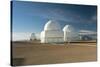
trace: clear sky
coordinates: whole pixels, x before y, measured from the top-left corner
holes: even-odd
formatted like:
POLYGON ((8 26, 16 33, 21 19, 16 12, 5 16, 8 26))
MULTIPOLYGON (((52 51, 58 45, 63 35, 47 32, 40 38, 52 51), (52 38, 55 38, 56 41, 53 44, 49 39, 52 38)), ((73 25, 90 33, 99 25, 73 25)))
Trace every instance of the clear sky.
POLYGON ((83 5, 79 5, 65 4, 49 3, 32 2, 17 1, 13 1, 12 6, 12 31, 13 33, 17 32, 15 33, 22 32, 20 33, 25 32, 29 32, 40 33, 42 31, 45 24, 50 18, 50 20, 54 20, 58 22, 59 22, 62 28, 67 24, 69 24, 73 25, 76 29, 81 30, 89 30, 96 31, 97 27, 97 7, 95 6, 83 5))

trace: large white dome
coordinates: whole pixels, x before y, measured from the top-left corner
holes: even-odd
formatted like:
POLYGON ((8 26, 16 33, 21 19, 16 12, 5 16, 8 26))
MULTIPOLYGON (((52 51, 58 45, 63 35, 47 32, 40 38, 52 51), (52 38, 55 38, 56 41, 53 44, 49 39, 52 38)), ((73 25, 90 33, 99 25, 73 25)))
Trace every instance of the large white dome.
POLYGON ((44 29, 45 30, 61 30, 61 27, 60 26, 57 22, 50 20, 45 24, 44 29))

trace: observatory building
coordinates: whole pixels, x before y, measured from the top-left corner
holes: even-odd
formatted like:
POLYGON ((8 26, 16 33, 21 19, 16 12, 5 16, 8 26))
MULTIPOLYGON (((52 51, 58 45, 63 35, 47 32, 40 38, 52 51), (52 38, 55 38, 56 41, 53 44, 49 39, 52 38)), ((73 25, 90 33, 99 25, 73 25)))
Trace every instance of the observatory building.
POLYGON ((32 33, 30 38, 31 42, 32 40, 36 40, 36 38, 35 33, 32 33))
POLYGON ((64 35, 64 42, 65 42, 69 41, 69 43, 72 37, 72 34, 73 30, 71 26, 70 25, 66 25, 63 29, 64 35))
POLYGON ((78 34, 81 32, 78 32, 75 28, 70 25, 65 25, 63 29, 61 29, 60 25, 58 24, 60 23, 58 23, 53 20, 50 20, 45 24, 44 29, 41 33, 40 37, 41 35, 40 39, 42 44, 43 43, 57 43, 70 42, 80 41, 80 36, 83 36, 78 34))
POLYGON ((50 20, 45 24, 44 29, 41 33, 41 43, 59 43, 64 42, 63 37, 64 36, 63 31, 62 31, 60 26, 57 22, 50 20))
POLYGON ((64 29, 63 27, 64 37, 64 42, 69 42, 79 40, 78 33, 71 25, 65 25, 64 29))

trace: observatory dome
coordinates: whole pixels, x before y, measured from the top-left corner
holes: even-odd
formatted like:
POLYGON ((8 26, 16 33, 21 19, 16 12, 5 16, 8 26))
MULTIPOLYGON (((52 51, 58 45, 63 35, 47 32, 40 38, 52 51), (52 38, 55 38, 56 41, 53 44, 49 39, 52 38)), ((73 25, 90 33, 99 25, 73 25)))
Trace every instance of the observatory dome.
POLYGON ((66 25, 63 29, 63 31, 69 32, 73 31, 73 27, 70 25, 66 25))
POLYGON ((60 25, 56 22, 52 20, 50 20, 45 24, 44 29, 45 30, 61 30, 61 29, 60 25))
POLYGON ((35 33, 32 33, 30 39, 31 40, 35 40, 36 38, 35 33))
POLYGON ((67 25, 63 28, 64 34, 64 41, 67 42, 71 41, 75 41, 79 39, 78 35, 78 31, 72 26, 71 25, 67 25))
POLYGON ((44 29, 41 33, 41 43, 60 43, 64 41, 63 38, 63 31, 62 31, 60 26, 59 23, 58 23, 54 21, 50 21, 52 20, 49 21, 45 24, 44 29))

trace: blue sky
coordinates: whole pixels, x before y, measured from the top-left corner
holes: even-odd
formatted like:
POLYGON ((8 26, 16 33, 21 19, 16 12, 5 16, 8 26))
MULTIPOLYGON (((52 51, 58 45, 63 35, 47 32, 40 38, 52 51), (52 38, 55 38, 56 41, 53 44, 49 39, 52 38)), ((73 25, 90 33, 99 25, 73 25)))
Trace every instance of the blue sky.
POLYGON ((60 23, 61 27, 63 28, 66 24, 70 24, 74 26, 76 29, 81 30, 89 30, 96 31, 97 27, 97 8, 96 6, 82 5, 78 5, 66 4, 48 3, 31 2, 17 1, 13 1, 12 6, 13 4, 12 9, 12 18, 13 16, 12 21, 13 19, 12 24, 12 31, 13 33, 18 32, 29 32, 40 33, 43 29, 46 22, 50 19, 50 20, 54 20, 60 23))

